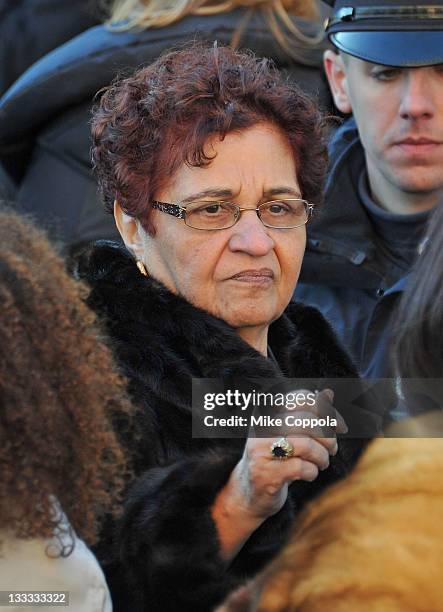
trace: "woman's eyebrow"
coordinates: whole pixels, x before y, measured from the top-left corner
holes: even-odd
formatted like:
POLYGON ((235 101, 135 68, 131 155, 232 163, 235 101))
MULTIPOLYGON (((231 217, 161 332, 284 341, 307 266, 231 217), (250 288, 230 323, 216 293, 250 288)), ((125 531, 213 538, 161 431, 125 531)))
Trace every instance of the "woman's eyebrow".
POLYGON ((201 200, 207 197, 211 197, 222 198, 231 197, 234 195, 232 190, 224 188, 209 188, 196 193, 190 195, 185 198, 180 202, 184 203, 201 200))
MULTIPOLYGON (((232 198, 236 195, 231 189, 223 188, 209 188, 192 194, 180 201, 184 204, 194 201, 203 200, 208 197, 215 198, 232 198)), ((284 194, 290 194, 298 198, 302 197, 299 190, 295 188, 286 186, 279 186, 263 192, 263 198, 270 198, 284 194)))
POLYGON ((284 186, 279 186, 268 190, 263 191, 263 197, 273 197, 278 195, 287 194, 291 194, 297 198, 301 198, 300 190, 292 187, 284 186))

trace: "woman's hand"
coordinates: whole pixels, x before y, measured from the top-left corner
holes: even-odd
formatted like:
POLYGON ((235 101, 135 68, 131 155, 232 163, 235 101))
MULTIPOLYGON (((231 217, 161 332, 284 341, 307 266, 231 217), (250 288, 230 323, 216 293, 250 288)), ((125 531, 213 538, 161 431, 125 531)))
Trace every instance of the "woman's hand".
POLYGON ((278 512, 285 503, 289 485, 293 482, 299 480, 312 481, 316 479, 320 471, 326 469, 329 465, 330 455, 335 455, 338 449, 336 438, 315 438, 307 436, 295 437, 287 436, 286 439, 293 445, 293 454, 289 459, 279 460, 272 456, 270 449, 275 439, 251 438, 247 441, 242 458, 231 475, 233 490, 238 498, 237 504, 241 504, 242 510, 261 521, 278 512))
MULTIPOLYGON (((321 437, 321 432, 304 430, 302 436, 295 430, 292 436, 288 434, 286 438, 293 446, 292 456, 283 460, 279 460, 272 456, 270 448, 276 438, 248 438, 242 457, 234 469, 226 485, 219 494, 212 509, 213 516, 219 531, 222 550, 226 559, 232 559, 247 539, 266 519, 280 510, 286 501, 289 485, 296 480, 314 481, 320 472, 329 466, 330 456, 336 455, 338 448, 336 437, 321 437)), ((331 403, 333 394, 327 390, 318 394, 318 407, 311 414, 312 419, 318 417, 319 411, 337 414, 331 403)), ((339 433, 347 430, 341 416, 337 429, 339 433)), ((308 414, 304 411, 303 418, 308 414)))

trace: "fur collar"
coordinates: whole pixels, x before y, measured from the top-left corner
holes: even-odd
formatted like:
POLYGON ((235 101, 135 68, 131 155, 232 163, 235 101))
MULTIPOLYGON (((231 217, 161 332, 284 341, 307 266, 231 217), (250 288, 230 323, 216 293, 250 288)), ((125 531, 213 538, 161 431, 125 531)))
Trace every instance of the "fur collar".
POLYGON ((149 388, 182 409, 189 409, 191 401, 189 380, 193 377, 218 378, 239 376, 276 378, 283 377, 356 376, 356 372, 346 353, 338 346, 330 326, 316 309, 292 302, 284 314, 270 326, 269 343, 282 371, 242 340, 227 323, 194 306, 181 297, 172 293, 156 280, 140 274, 130 253, 115 242, 100 241, 82 253, 76 262, 74 274, 91 285, 88 304, 105 319, 120 362, 130 379, 142 376, 149 388))
POLYGON ((356 372, 346 353, 338 346, 329 325, 316 309, 292 302, 281 317, 270 326, 268 341, 282 371, 242 340, 227 323, 194 306, 178 295, 173 294, 159 282, 140 273, 131 254, 117 243, 101 240, 81 254, 76 263, 75 275, 87 281, 92 288, 88 301, 89 305, 105 318, 119 358, 129 376, 141 371, 152 389, 162 386, 164 392, 176 406, 188 407, 190 402, 189 378, 193 377, 218 378, 241 376, 275 378, 283 377, 355 376, 356 372))

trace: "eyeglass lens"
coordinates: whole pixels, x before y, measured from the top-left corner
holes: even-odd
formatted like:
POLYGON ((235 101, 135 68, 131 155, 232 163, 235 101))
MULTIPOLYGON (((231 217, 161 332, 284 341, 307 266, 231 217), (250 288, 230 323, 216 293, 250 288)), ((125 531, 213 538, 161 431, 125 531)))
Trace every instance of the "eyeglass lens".
MULTIPOLYGON (((230 227, 235 224, 241 214, 238 206, 229 202, 207 202, 193 202, 186 205, 186 224, 196 229, 224 229, 230 227)), ((258 213, 261 221, 267 226, 278 228, 294 228, 305 224, 308 219, 308 205, 304 200, 298 199, 281 199, 263 203, 258 208, 258 213)))

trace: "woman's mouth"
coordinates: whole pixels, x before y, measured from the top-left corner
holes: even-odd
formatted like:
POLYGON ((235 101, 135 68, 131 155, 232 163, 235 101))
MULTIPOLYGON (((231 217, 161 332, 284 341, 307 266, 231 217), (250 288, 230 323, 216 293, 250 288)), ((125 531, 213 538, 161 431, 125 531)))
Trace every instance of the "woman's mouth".
POLYGON ((257 284, 267 284, 273 282, 274 278, 274 273, 271 269, 265 268, 260 269, 252 269, 244 270, 230 277, 230 280, 233 280, 246 283, 257 284))

